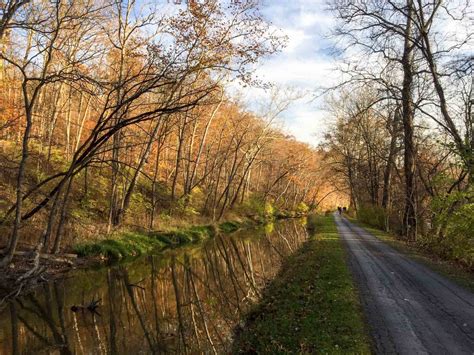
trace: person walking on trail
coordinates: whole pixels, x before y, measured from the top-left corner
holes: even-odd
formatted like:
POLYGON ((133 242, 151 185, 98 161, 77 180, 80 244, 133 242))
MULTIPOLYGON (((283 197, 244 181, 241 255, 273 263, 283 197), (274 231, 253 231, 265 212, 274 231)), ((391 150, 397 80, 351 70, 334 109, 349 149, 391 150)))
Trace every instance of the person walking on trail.
POLYGON ((338 212, 340 216, 342 213, 342 209, 339 205, 338 208, 338 212))

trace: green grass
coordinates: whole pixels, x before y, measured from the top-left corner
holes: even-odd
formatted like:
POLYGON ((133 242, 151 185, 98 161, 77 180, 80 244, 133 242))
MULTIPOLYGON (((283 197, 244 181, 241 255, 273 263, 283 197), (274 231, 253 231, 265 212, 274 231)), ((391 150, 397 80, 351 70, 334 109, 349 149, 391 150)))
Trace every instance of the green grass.
POLYGON ((157 231, 148 233, 130 232, 112 236, 106 239, 79 244, 74 247, 74 252, 81 257, 94 257, 114 261, 150 253, 155 250, 160 249, 176 247, 192 243, 196 243, 208 238, 212 237, 218 233, 231 233, 236 231, 241 228, 241 223, 235 222, 225 222, 216 227, 215 225, 195 226, 184 229, 165 231, 157 231))
POLYGON ((370 353, 370 339, 363 318, 358 296, 346 263, 346 256, 332 216, 309 216, 308 221, 308 229, 313 237, 298 251, 286 261, 279 274, 270 284, 264 293, 262 301, 248 315, 243 330, 237 334, 233 349, 234 353, 284 354, 289 353, 349 353, 366 354, 370 353))
POLYGON ((79 244, 74 247, 75 253, 82 257, 98 257, 110 260, 118 260, 123 258, 136 256, 148 253, 155 249, 161 248, 167 244, 158 238, 153 238, 147 235, 136 233, 126 233, 115 239, 107 239, 94 242, 79 244))
POLYGON ((395 235, 373 227, 365 223, 353 218, 347 218, 353 223, 365 229, 372 234, 389 245, 396 250, 425 265, 442 275, 450 279, 460 285, 474 292, 474 277, 473 273, 465 269, 455 262, 442 259, 434 254, 422 249, 416 244, 410 244, 403 240, 398 239, 395 235))

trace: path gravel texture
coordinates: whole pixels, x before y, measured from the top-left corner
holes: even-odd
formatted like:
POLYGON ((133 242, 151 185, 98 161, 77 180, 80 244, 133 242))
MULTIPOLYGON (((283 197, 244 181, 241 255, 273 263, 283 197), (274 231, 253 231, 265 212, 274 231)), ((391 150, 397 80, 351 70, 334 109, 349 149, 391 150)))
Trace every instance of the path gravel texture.
POLYGON ((373 339, 376 354, 474 354, 474 294, 392 248, 363 229, 336 214, 337 227, 347 247, 350 265, 358 287, 364 309, 373 339))

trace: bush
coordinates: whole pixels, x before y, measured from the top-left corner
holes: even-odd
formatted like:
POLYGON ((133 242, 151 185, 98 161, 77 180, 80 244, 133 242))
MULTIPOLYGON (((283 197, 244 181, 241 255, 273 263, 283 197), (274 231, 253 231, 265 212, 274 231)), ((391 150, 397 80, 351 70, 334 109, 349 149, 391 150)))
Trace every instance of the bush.
POLYGON ((387 215, 385 210, 381 207, 370 205, 362 205, 357 211, 357 219, 362 222, 378 229, 387 230, 387 215))
POLYGON ((433 206, 436 214, 433 232, 421 238, 419 242, 426 248, 445 259, 457 261, 472 269, 474 268, 474 203, 464 203, 453 213, 447 213, 446 206, 453 203, 454 195, 442 200, 438 199, 434 201, 433 206))
POLYGON ((182 198, 175 202, 174 209, 177 212, 186 216, 195 216, 200 215, 200 211, 202 210, 204 203, 205 199, 205 195, 202 190, 196 187, 191 192, 191 193, 184 196, 182 198))
POLYGON ((253 217, 257 217, 258 219, 265 220, 273 218, 275 211, 274 207, 270 201, 264 201, 260 198, 256 196, 253 196, 247 200, 241 207, 242 212, 253 217))
POLYGON ((452 216, 449 221, 446 233, 446 243, 452 247, 450 249, 451 257, 466 264, 472 269, 474 266, 474 202, 463 206, 456 212, 452 216))

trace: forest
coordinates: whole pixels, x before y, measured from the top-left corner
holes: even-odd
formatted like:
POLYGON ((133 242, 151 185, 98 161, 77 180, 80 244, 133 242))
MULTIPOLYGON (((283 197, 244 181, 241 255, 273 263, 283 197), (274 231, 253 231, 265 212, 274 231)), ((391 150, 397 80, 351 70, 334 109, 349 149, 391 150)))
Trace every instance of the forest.
POLYGON ((75 244, 129 229, 154 230, 173 226, 184 220, 196 224, 242 216, 264 217, 280 211, 304 212, 316 208, 331 191, 331 186, 325 183, 322 163, 323 151, 297 141, 277 128, 273 122, 292 100, 274 87, 272 99, 256 112, 248 109, 236 98, 230 96, 228 88, 231 83, 263 87, 270 85, 254 77, 252 72, 260 59, 275 54, 285 46, 285 36, 273 29, 259 14, 256 1, 228 4, 218 1, 194 3, 165 12, 160 4, 145 5, 138 1, 117 0, 111 1, 80 0, 76 1, 8 1, 2 17, 0 33, 1 48, 0 184, 0 217, 3 253, 0 263, 2 267, 9 265, 17 250, 34 250, 36 255, 69 252, 75 244))

